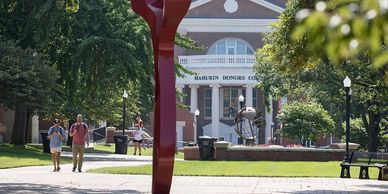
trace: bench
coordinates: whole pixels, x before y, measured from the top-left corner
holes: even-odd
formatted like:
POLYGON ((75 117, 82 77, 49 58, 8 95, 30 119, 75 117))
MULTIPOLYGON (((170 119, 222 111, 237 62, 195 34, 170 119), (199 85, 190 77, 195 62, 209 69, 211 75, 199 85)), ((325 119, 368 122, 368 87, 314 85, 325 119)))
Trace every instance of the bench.
POLYGON ((369 179, 369 168, 377 168, 379 169, 379 173, 378 180, 382 180, 382 170, 388 166, 388 153, 372 152, 352 152, 349 162, 343 162, 340 164, 341 168, 341 172, 340 177, 343 178, 351 178, 350 173, 350 167, 353 166, 360 167, 359 179, 369 179))

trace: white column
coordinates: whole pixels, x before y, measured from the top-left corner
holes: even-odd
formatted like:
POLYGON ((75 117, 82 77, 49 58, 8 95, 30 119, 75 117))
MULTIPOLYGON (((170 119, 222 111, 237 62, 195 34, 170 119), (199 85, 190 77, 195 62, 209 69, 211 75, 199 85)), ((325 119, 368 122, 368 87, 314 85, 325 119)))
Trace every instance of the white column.
POLYGON ((39 143, 39 117, 34 115, 33 117, 32 115, 31 122, 31 142, 34 143, 39 143))
POLYGON ((190 111, 191 113, 195 113, 195 110, 198 108, 197 103, 198 103, 197 98, 197 94, 198 96, 197 90, 199 86, 200 85, 189 85, 190 89, 191 87, 190 102, 190 111))
MULTIPOLYGON (((246 107, 252 107, 253 105, 253 85, 249 84, 247 84, 246 86, 245 84, 246 90, 246 107)), ((254 108, 256 108, 255 106, 254 108)))
POLYGON ((270 102, 270 106, 271 107, 265 107, 265 124, 266 122, 265 129, 265 143, 267 144, 269 143, 268 138, 270 138, 272 135, 271 126, 273 122, 272 105, 272 96, 269 97, 270 102), (271 110, 269 111, 268 112, 268 108, 271 110))
POLYGON ((212 132, 211 136, 217 138, 219 137, 219 123, 220 115, 219 117, 220 112, 219 101, 219 91, 220 85, 218 84, 213 84, 209 86, 212 88, 212 132))
MULTIPOLYGON (((186 86, 182 84, 177 84, 176 86, 176 90, 181 93, 183 93, 183 88, 186 86)), ((179 98, 179 102, 183 103, 183 96, 182 96, 180 97, 179 98)))
POLYGON ((198 108, 197 103, 198 105, 197 97, 198 99, 197 94, 198 96, 197 90, 199 86, 200 85, 189 85, 189 88, 191 88, 190 99, 190 112, 193 113, 194 117, 194 140, 196 143, 197 131, 197 120, 195 114, 196 109, 198 108))
POLYGON ((182 147, 183 146, 184 134, 184 128, 186 125, 185 121, 177 121, 176 124, 176 135, 177 133, 176 139, 178 147, 182 147))

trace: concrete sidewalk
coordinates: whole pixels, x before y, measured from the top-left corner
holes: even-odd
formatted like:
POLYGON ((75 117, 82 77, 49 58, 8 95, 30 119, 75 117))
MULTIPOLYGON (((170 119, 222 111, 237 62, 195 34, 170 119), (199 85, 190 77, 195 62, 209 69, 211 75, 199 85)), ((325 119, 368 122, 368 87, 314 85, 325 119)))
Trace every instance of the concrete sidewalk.
MULTIPOLYGON (((126 155, 116 154, 96 153, 85 153, 84 156, 84 161, 145 161, 152 162, 152 156, 142 156, 126 155)), ((63 152, 62 151, 61 156, 66 157, 72 157, 72 153, 70 152, 63 152)), ((184 160, 182 159, 175 159, 178 160, 184 160)))
MULTIPOLYGON (((0 193, 88 193, 150 193, 151 189, 152 176, 134 175, 116 175, 104 174, 76 173, 71 172, 72 164, 66 164, 61 166, 61 172, 52 172, 52 166, 22 167, 24 168, 4 169, 0 170, 0 193)), ((182 177, 175 176, 173 180, 172 193, 187 194, 212 193, 223 194, 274 193, 364 193, 388 193, 388 181, 330 178, 278 178, 234 177, 182 177)), ((134 166, 146 164, 151 164, 151 157, 147 156, 105 155, 97 154, 86 154, 83 170, 111 166, 134 166), (103 160, 96 161, 99 158, 103 160)))
MULTIPOLYGON (((347 179, 331 178, 260 178, 238 177, 174 177, 172 189, 172 193, 193 194, 206 193, 227 194, 269 193, 317 193, 321 194, 328 193, 379 193, 383 194, 388 192, 388 183, 380 181, 370 180, 347 179)), ((78 173, 70 173, 70 168, 64 168, 62 172, 45 172, 24 168, 16 170, 0 170, 0 193, 150 193, 151 189, 151 176, 135 175, 114 175, 100 174, 78 173)))

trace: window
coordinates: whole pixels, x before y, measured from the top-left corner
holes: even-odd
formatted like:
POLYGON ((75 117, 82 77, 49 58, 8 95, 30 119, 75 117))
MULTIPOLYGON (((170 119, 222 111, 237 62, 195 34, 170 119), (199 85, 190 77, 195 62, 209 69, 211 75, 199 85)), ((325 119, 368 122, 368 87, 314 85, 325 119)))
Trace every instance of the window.
POLYGON ((239 108, 239 103, 238 99, 239 95, 238 88, 225 88, 223 91, 223 117, 226 118, 233 118, 237 112, 239 108))
POLYGON ((252 106, 256 109, 258 109, 257 104, 257 89, 253 88, 252 91, 252 101, 253 99, 252 106))
POLYGON ((215 43, 215 44, 210 47, 207 54, 210 55, 253 55, 253 52, 251 48, 245 41, 233 38, 228 38, 230 39, 224 39, 215 43))
POLYGON ((212 104, 212 92, 211 88, 205 88, 204 91, 204 117, 207 118, 211 118, 212 104))

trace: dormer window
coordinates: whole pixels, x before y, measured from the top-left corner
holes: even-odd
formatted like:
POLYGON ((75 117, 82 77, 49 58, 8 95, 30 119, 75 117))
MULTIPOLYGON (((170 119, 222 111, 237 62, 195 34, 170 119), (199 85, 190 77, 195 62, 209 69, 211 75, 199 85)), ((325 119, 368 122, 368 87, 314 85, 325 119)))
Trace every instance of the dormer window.
POLYGON ((249 45, 244 41, 240 39, 230 38, 226 39, 223 39, 219 41, 212 45, 208 51, 207 55, 253 55, 253 51, 249 45))

